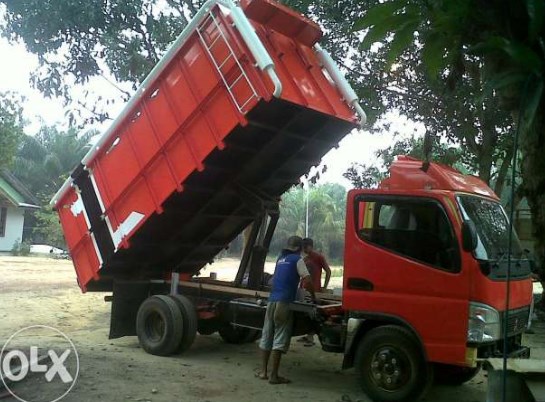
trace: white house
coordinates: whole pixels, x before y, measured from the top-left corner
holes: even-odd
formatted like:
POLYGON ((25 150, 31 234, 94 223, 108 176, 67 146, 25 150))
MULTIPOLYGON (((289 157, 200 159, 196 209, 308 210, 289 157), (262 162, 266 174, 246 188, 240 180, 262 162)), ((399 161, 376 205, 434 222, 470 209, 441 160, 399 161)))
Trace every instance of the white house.
POLYGON ((24 186, 21 182, 14 177, 9 171, 2 169, 0 172, 0 252, 11 251, 16 241, 22 241, 25 215, 25 211, 31 209, 39 209, 37 200, 24 186))

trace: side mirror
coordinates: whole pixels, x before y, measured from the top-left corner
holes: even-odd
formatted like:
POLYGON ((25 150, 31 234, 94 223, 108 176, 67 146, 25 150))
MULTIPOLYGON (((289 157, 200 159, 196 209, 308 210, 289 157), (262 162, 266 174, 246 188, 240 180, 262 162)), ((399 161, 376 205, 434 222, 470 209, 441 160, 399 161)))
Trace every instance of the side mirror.
POLYGON ((462 247, 464 251, 469 252, 473 252, 477 248, 478 242, 478 236, 476 227, 473 221, 469 220, 465 220, 462 224, 461 235, 462 233, 462 247))

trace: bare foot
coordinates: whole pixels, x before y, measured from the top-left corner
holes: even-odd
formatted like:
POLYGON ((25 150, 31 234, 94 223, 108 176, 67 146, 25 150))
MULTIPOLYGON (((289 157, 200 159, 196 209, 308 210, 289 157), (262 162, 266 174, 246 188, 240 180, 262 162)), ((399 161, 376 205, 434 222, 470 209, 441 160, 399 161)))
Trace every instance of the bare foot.
POLYGON ((267 380, 269 378, 266 373, 260 371, 256 371, 254 374, 256 378, 262 379, 263 380, 267 380))
POLYGON ((270 384, 274 385, 283 384, 288 384, 292 382, 289 379, 282 377, 279 376, 275 378, 271 378, 269 381, 270 384))

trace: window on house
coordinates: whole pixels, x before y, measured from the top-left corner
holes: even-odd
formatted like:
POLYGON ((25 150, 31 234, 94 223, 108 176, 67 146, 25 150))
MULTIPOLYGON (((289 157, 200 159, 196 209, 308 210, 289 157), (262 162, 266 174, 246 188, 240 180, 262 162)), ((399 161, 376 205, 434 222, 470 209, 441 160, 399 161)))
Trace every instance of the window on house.
POLYGON ((7 208, 5 207, 0 207, 0 237, 5 237, 6 229, 7 212, 7 208))
POLYGON ((363 196, 357 199, 356 207, 357 215, 357 230, 359 237, 368 242, 410 258, 438 268, 457 272, 460 268, 460 255, 458 243, 446 213, 438 202, 432 199, 385 196, 363 196))

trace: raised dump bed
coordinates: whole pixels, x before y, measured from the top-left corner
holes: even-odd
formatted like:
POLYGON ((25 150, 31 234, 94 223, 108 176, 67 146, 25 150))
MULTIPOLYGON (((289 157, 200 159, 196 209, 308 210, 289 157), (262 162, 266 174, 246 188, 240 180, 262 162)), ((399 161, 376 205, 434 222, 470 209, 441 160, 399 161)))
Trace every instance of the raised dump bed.
POLYGON ((113 278, 149 279, 164 278, 171 270, 191 275, 196 273, 255 219, 259 205, 274 202, 366 116, 357 103, 357 98, 328 55, 316 44, 323 34, 316 24, 287 8, 269 0, 243 1, 240 7, 227 0, 207 2, 143 83, 121 114, 104 134, 52 200, 52 204, 58 212, 82 290, 109 289, 113 278))

